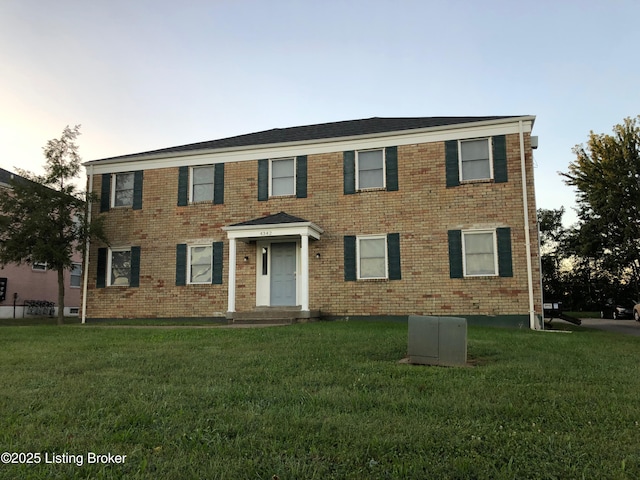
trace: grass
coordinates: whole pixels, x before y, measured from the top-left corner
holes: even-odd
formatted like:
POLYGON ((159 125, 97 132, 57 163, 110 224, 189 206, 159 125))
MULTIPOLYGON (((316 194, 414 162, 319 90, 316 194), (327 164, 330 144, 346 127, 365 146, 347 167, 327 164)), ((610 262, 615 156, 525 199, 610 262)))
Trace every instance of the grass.
POLYGON ((436 478, 479 479, 640 478, 640 406, 637 397, 640 390, 640 339, 578 328, 572 333, 544 333, 518 330, 469 327, 469 353, 473 366, 464 368, 419 367, 398 363, 406 354, 407 326, 399 323, 323 322, 261 329, 145 329, 67 325, 0 328, 0 451, 80 455, 85 464, 0 465, 0 479, 101 478, 315 479, 413 479, 436 478), (87 464, 88 452, 128 456, 123 464, 87 464))

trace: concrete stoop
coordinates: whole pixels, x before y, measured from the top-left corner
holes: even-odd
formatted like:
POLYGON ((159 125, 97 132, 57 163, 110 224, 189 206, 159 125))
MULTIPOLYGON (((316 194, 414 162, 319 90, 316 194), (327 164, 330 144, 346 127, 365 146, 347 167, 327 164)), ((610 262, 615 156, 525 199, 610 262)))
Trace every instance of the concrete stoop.
POLYGON ((301 311, 299 306, 285 307, 256 307, 253 311, 237 312, 231 312, 227 317, 230 324, 288 324, 301 323, 318 320, 320 316, 320 311, 301 311))

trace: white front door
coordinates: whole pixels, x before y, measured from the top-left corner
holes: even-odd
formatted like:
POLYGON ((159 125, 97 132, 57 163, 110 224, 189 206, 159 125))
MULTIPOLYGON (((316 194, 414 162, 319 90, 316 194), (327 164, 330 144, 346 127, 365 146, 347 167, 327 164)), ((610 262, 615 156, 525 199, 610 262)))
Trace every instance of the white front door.
POLYGON ((297 244, 293 242, 285 243, 271 243, 271 250, 270 301, 270 306, 292 306, 296 305, 296 296, 297 244))

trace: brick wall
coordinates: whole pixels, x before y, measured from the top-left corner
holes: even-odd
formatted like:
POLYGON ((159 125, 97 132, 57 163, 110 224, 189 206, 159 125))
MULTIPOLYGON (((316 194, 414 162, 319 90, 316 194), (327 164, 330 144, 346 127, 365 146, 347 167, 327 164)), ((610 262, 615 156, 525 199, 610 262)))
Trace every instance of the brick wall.
MULTIPOLYGON (((413 313, 442 315, 526 315, 529 308, 519 142, 519 135, 507 135, 508 183, 472 183, 450 188, 445 187, 444 142, 398 146, 398 171, 399 191, 373 191, 343 195, 343 153, 339 152, 308 156, 308 198, 275 198, 261 202, 257 200, 257 160, 225 163, 224 205, 200 204, 177 207, 178 167, 144 171, 143 206, 141 210, 113 209, 106 213, 106 228, 111 247, 137 245, 141 247, 140 284, 138 288, 116 287, 96 288, 96 260, 98 244, 91 245, 87 317, 198 317, 223 316, 227 309, 228 241, 221 227, 283 211, 315 223, 325 231, 320 241, 310 241, 310 308, 331 315, 404 315, 413 313), (447 231, 453 229, 501 227, 511 227, 513 277, 449 278, 447 231), (344 282, 343 235, 386 234, 400 232, 402 280, 344 282), (176 243, 224 241, 223 285, 175 286, 176 243)), ((237 247, 236 311, 250 310, 256 305, 255 246, 239 241, 237 247)), ((535 309, 541 312, 537 231, 530 138, 525 134, 527 174, 529 194, 528 205, 532 251, 535 309)), ((101 177, 97 175, 93 184, 99 186, 101 177)), ((98 215, 98 205, 94 205, 93 215, 98 215)))

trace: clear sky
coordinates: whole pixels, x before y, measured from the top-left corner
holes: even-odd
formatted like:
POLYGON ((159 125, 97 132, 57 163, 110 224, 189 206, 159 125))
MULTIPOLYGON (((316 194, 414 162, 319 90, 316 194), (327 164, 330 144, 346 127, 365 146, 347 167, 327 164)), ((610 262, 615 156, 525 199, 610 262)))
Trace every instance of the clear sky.
POLYGON ((640 115, 640 64, 638 60, 640 5, 639 0, 483 0, 321 0, 204 0, 0 0, 0 167, 10 170, 19 167, 41 174, 44 161, 42 148, 49 139, 59 137, 65 125, 81 124, 80 153, 85 161, 243 134, 274 128, 373 117, 511 115, 536 115, 533 135, 539 136, 539 149, 535 151, 537 204, 539 208, 566 208, 565 223, 573 223, 574 192, 557 175, 573 160, 572 147, 587 140, 590 131, 608 133, 626 117, 640 115))

